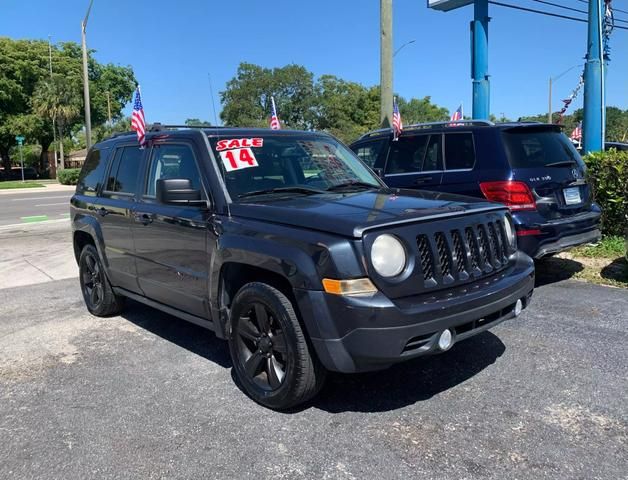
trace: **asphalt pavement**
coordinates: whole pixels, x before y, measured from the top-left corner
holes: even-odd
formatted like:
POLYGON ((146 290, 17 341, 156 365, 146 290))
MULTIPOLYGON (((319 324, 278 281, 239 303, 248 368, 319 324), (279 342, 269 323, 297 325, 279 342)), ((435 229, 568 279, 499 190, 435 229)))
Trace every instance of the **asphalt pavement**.
MULTIPOLYGON (((445 354, 411 361, 382 372, 356 375, 331 375, 325 388, 311 404, 287 413, 275 413, 253 403, 234 384, 227 345, 200 328, 131 301, 123 315, 101 320, 86 313, 75 277, 13 288, 0 288, 0 478, 118 479, 125 478, 279 478, 364 479, 368 478, 475 479, 624 479, 628 471, 628 291, 569 280, 551 283, 545 277, 536 290, 531 307, 518 318, 461 343, 445 354)), ((44 242, 51 233, 21 237, 25 247, 44 242)), ((58 237, 59 248, 69 247, 69 236, 58 237)))
POLYGON ((21 189, 18 191, 2 191, 2 195, 0 195, 0 226, 60 219, 69 217, 69 202, 73 192, 73 187, 61 189, 21 189))

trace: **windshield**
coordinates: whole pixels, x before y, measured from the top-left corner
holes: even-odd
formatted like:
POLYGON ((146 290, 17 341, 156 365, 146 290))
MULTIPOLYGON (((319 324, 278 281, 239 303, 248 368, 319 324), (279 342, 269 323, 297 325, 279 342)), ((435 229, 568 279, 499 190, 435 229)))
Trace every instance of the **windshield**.
POLYGON ((570 163, 581 165, 582 161, 576 149, 572 143, 563 133, 552 130, 539 130, 530 128, 503 131, 503 136, 510 165, 514 168, 532 168, 549 166, 564 163, 566 167, 570 163))
POLYGON ((270 133, 256 136, 251 135, 208 137, 230 195, 234 201, 254 195, 279 195, 314 194, 332 191, 372 188, 381 188, 380 182, 352 152, 332 138, 305 134, 299 135, 274 134, 270 133))

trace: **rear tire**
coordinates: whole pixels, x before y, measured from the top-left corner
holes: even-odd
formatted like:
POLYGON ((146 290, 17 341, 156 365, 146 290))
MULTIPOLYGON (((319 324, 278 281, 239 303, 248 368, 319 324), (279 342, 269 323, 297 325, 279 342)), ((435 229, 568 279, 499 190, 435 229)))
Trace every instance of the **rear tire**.
POLYGON ((309 346, 290 300, 280 291, 266 284, 254 282, 243 286, 234 298, 231 310, 231 321, 229 337, 229 347, 236 377, 242 389, 255 401, 269 408, 280 410, 289 408, 308 401, 319 392, 324 382, 326 372, 309 346))
POLYGON ((125 298, 114 293, 110 283, 106 275, 96 248, 92 245, 88 244, 82 250, 79 259, 79 279, 84 300, 88 311, 94 315, 104 317, 118 314, 123 310, 125 298))

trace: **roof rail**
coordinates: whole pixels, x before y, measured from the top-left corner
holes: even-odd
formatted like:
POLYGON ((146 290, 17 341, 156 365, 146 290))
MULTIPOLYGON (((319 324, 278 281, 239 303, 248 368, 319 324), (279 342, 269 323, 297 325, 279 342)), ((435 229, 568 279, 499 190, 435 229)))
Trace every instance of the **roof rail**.
POLYGON ((182 125, 162 124, 157 122, 152 124, 151 124, 148 130, 150 132, 157 132, 166 130, 185 129, 202 129, 229 128, 224 126, 202 125, 182 125))
MULTIPOLYGON (((454 128, 461 125, 474 126, 494 126, 496 123, 486 120, 459 120, 453 121, 449 121, 431 122, 412 124, 404 127, 404 131, 411 130, 419 130, 440 127, 450 127, 454 128)), ((375 135, 392 131, 392 128, 383 128, 385 129, 380 129, 369 132, 360 137, 360 139, 367 138, 375 135)))

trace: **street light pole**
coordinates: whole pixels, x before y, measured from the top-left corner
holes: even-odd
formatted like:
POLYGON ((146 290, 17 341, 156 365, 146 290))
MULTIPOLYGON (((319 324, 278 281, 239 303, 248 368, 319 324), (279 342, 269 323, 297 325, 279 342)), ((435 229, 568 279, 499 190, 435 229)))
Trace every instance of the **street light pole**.
POLYGON ((392 54, 393 34, 392 30, 393 26, 392 13, 392 0, 380 0, 380 121, 382 128, 390 128, 392 124, 393 96, 393 77, 392 54))
POLYGON ((84 19, 81 24, 82 36, 82 46, 83 68, 84 103, 85 111, 86 146, 88 150, 91 146, 91 113, 89 89, 88 66, 88 57, 86 41, 86 29, 89 16, 93 1, 94 0, 90 0, 90 2, 84 19))
POLYGON ((408 41, 402 45, 398 48, 397 49, 393 54, 393 58, 405 47, 410 44, 414 43, 415 42, 414 38, 413 40, 408 41))
MULTIPOLYGON (((56 173, 58 158, 57 152, 56 125, 56 120, 53 116, 52 122, 54 153, 54 170, 56 173)), ((48 36, 49 42, 49 65, 50 77, 51 83, 53 80, 52 56, 51 36, 48 36)))

